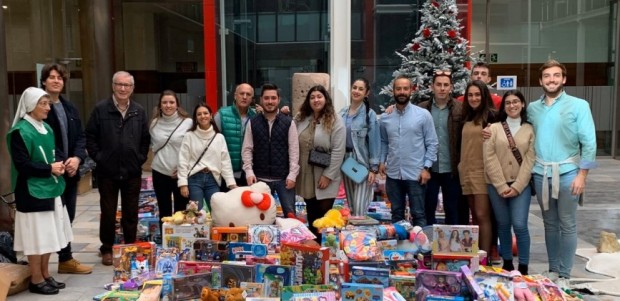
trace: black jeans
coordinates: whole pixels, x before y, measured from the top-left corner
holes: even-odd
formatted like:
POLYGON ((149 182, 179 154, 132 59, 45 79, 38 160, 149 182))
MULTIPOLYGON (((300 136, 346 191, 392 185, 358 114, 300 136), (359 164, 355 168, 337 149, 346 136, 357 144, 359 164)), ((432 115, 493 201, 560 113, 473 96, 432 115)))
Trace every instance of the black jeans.
MULTIPOLYGON (((77 191, 78 181, 73 179, 69 179, 71 180, 66 180, 66 184, 64 192, 61 197, 68 213, 71 224, 75 217, 76 210, 77 196, 77 191)), ((65 262, 73 259, 72 254, 71 244, 69 241, 68 245, 63 248, 57 253, 59 257, 59 262, 65 262)))
MULTIPOLYGON (((160 217, 172 216, 173 212, 173 202, 172 195, 174 198, 174 212, 185 210, 189 201, 189 199, 180 195, 180 189, 177 184, 177 179, 158 172, 156 170, 152 170, 153 185, 156 196, 159 209, 159 213, 160 217)), ((162 223, 160 218, 160 229, 162 229, 162 223)))
POLYGON ((118 196, 120 191, 122 214, 121 223, 125 243, 132 243, 136 242, 138 218, 138 203, 141 186, 141 177, 137 177, 121 180, 117 180, 98 175, 98 187, 100 195, 100 202, 101 214, 99 235, 102 243, 100 250, 102 254, 111 253, 115 237, 115 232, 116 214, 118 203, 118 196))
POLYGON ((450 225, 459 225, 459 203, 462 202, 461 197, 462 194, 459 177, 450 172, 446 173, 441 173, 431 172, 431 178, 427 183, 425 202, 426 221, 429 226, 437 223, 435 214, 437 206, 439 189, 441 188, 443 199, 443 206, 445 214, 445 224, 450 225))

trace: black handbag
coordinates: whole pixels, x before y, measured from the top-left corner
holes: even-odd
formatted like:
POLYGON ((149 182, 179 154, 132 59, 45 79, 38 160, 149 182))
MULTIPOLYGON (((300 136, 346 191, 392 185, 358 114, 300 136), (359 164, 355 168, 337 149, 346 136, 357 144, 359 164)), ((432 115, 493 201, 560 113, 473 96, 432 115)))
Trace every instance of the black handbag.
MULTIPOLYGON (((520 152, 516 146, 514 139, 511 134, 510 131, 509 127, 506 122, 501 122, 502 125, 505 133, 508 139, 509 145, 513 154, 519 165, 521 165, 523 160, 520 152)), ((529 181, 529 185, 531 190, 531 195, 535 197, 536 193, 535 186, 533 181, 533 177, 531 177, 529 181)))
POLYGON ((309 154, 308 163, 308 164, 319 167, 324 168, 328 167, 330 165, 331 159, 331 154, 328 153, 317 149, 312 149, 309 154))

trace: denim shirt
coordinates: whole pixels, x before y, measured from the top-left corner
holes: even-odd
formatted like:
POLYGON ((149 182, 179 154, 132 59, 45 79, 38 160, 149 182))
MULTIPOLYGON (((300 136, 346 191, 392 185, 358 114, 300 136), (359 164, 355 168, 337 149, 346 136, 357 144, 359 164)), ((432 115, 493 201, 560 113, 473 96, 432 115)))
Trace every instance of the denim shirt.
MULTIPOLYGON (((368 113, 369 119, 369 125, 366 124, 366 107, 364 103, 362 103, 353 117, 351 124, 351 131, 350 131, 353 144, 353 147, 356 158, 360 163, 372 170, 377 170, 379 165, 380 145, 380 133, 376 113, 371 108, 368 113), (368 146, 366 143, 366 136, 368 136, 368 146)), ((339 112, 344 121, 347 116, 350 107, 348 105, 339 112)))

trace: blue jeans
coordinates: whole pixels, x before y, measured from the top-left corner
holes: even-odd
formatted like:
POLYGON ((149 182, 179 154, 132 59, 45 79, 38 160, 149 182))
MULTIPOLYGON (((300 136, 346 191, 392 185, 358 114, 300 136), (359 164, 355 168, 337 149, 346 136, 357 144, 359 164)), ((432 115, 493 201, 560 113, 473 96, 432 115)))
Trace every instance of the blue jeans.
POLYGON ((512 236, 511 229, 513 227, 517 242, 519 264, 527 265, 529 263, 530 245, 530 238, 528 224, 529 209, 531 200, 531 194, 529 184, 517 197, 507 198, 501 197, 493 185, 488 185, 488 191, 489 197, 496 219, 498 229, 497 230, 501 246, 500 251, 501 257, 505 260, 512 260, 512 236))
POLYGON ((542 210, 542 184, 543 176, 536 174, 533 175, 537 194, 537 199, 542 211, 545 233, 545 240, 549 264, 549 271, 557 272, 560 277, 569 278, 573 266, 573 262, 577 246, 576 213, 579 197, 579 195, 573 195, 571 191, 570 186, 577 174, 577 169, 560 175, 560 183, 558 199, 551 198, 551 178, 548 179, 549 191, 549 210, 542 210))
POLYGON ((441 187, 443 198, 443 204, 445 215, 445 224, 451 225, 455 225, 459 224, 458 218, 459 212, 459 202, 461 202, 461 188, 458 176, 450 172, 446 173, 440 173, 432 172, 431 178, 426 185, 425 208, 426 214, 425 214, 428 225, 432 225, 437 223, 435 215, 438 201, 439 188, 441 187))
POLYGON ((288 212, 295 215, 295 188, 291 189, 286 189, 286 179, 282 180, 266 182, 268 181, 263 181, 270 187, 272 195, 277 192, 278 197, 282 207, 284 217, 287 217, 288 212))
POLYGON ((425 212, 425 186, 420 185, 418 181, 410 180, 398 180, 387 177, 386 182, 386 189, 387 195, 391 203, 392 222, 396 222, 405 219, 404 213, 406 204, 406 195, 409 200, 410 212, 412 219, 411 224, 423 227, 426 225, 425 212))
POLYGON ((198 172, 188 178, 189 199, 198 202, 199 206, 199 210, 202 209, 203 204, 202 200, 204 199, 206 203, 209 210, 211 209, 210 202, 211 198, 213 194, 220 191, 219 185, 211 173, 198 172))

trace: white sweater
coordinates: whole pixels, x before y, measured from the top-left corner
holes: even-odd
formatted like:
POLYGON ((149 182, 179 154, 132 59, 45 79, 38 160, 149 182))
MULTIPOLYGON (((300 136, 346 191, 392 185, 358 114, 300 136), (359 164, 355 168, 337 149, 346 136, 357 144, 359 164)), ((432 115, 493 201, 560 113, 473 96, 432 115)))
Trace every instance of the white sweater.
POLYGON ((192 125, 192 118, 182 118, 176 113, 171 116, 163 116, 153 120, 150 127, 151 143, 151 148, 153 152, 157 151, 154 156, 151 166, 153 170, 168 176, 172 176, 177 169, 178 161, 178 155, 183 138, 192 125), (165 143, 172 132, 172 136, 166 145, 165 143))
POLYGON ((209 168, 219 185, 223 177, 227 185, 236 185, 233 173, 232 166, 225 139, 223 135, 215 132, 212 126, 207 130, 203 130, 198 127, 195 131, 189 131, 183 139, 179 153, 178 170, 178 187, 186 186, 188 177, 202 171, 205 168, 209 168), (201 154, 212 139, 213 140, 208 149, 197 165, 192 168, 201 154))

